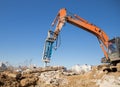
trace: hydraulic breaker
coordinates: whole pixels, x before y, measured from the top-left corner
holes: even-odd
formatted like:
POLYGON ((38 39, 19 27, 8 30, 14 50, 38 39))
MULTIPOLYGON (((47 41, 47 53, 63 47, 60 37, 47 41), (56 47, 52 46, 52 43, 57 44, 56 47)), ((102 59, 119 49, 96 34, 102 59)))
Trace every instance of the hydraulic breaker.
POLYGON ((51 31, 48 31, 48 36, 46 40, 44 45, 43 58, 42 59, 44 63, 45 61, 45 66, 47 66, 47 63, 51 62, 50 61, 51 56, 52 52, 52 51, 54 40, 52 37, 52 35, 51 31))

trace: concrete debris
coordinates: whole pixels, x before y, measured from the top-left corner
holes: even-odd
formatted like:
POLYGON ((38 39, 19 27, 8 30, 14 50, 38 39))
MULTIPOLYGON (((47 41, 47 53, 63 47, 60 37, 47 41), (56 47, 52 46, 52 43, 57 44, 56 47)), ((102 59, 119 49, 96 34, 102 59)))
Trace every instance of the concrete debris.
POLYGON ((106 75, 104 75, 101 79, 97 80, 97 83, 96 84, 100 87, 107 87, 105 86, 110 87, 120 87, 120 76, 118 77, 106 75))
POLYGON ((47 84, 52 84, 58 86, 60 84, 68 84, 67 80, 63 78, 60 78, 61 72, 57 71, 51 71, 47 72, 41 73, 40 78, 47 84))
POLYGON ((86 64, 84 65, 80 65, 78 64, 74 66, 71 68, 71 72, 72 71, 78 74, 82 74, 88 72, 92 69, 92 66, 86 64))

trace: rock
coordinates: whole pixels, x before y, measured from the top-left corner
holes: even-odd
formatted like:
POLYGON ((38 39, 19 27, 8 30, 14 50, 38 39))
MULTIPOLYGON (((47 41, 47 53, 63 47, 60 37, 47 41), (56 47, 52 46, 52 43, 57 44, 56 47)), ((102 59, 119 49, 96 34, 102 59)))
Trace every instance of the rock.
POLYGON ((33 70, 27 69, 23 71, 22 74, 30 74, 32 71, 33 70))
POLYGON ((66 76, 78 75, 76 74, 78 73, 73 72, 63 72, 62 74, 66 76))
POLYGON ((32 77, 34 78, 26 78, 21 80, 20 83, 22 87, 33 85, 35 85, 37 80, 39 79, 32 77))
POLYGON ((21 77, 21 73, 11 72, 4 72, 3 74, 9 77, 9 78, 20 79, 21 77))
POLYGON ((6 75, 10 76, 8 77, 16 78, 17 76, 17 74, 11 73, 10 73, 6 75))
POLYGON ((21 86, 23 87, 28 85, 28 83, 27 79, 24 79, 20 81, 21 86))
POLYGON ((59 86, 59 79, 54 78, 52 79, 51 79, 50 83, 56 86, 59 86))

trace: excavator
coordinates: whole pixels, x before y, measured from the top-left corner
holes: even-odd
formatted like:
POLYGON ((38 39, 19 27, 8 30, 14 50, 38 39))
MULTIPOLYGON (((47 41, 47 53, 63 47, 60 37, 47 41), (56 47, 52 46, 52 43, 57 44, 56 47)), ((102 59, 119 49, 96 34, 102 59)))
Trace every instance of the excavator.
POLYGON ((109 36, 101 29, 95 25, 91 23, 86 20, 75 14, 72 15, 67 12, 66 8, 61 8, 63 9, 60 9, 51 26, 56 28, 55 29, 54 31, 50 30, 48 31, 48 35, 45 41, 44 47, 42 61, 43 59, 43 61, 46 65, 46 67, 48 62, 49 64, 52 53, 53 45, 57 40, 59 35, 62 28, 65 24, 66 23, 68 23, 78 27, 79 28, 84 30, 92 34, 96 37, 97 37, 99 43, 102 50, 104 54, 104 56, 101 60, 101 64, 102 63, 109 65, 109 69, 108 67, 103 70, 109 70, 120 71, 120 37, 114 37, 113 39, 109 39, 109 36))

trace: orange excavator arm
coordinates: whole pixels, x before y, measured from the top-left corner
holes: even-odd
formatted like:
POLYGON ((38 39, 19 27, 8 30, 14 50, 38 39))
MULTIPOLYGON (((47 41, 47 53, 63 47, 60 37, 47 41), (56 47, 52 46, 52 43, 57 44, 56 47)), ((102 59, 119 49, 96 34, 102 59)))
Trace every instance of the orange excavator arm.
POLYGON ((53 27, 56 23, 56 28, 54 32, 53 38, 56 39, 59 34, 59 33, 61 30, 63 26, 66 22, 76 26, 79 27, 79 28, 91 33, 97 37, 100 43, 100 47, 101 47, 103 52, 104 52, 105 57, 108 59, 108 53, 107 55, 108 45, 109 37, 108 36, 103 30, 93 24, 90 23, 84 19, 79 16, 75 15, 71 16, 68 14, 67 15, 67 10, 64 8, 60 9, 60 10, 57 15, 55 19, 52 24, 53 27))
POLYGON ((104 54, 107 60, 109 60, 107 50, 108 50, 108 46, 109 38, 105 32, 103 30, 96 26, 90 23, 84 19, 79 16, 75 15, 71 16, 72 15, 67 14, 67 10, 64 8, 62 8, 58 13, 52 24, 52 26, 56 26, 55 29, 55 31, 54 32, 50 31, 48 33, 48 37, 47 37, 44 49, 43 56, 43 60, 46 64, 51 61, 50 60, 50 59, 52 51, 52 46, 54 42, 54 40, 55 42, 62 28, 66 22, 78 27, 79 27, 79 28, 91 33, 96 36, 100 44, 100 48, 101 47, 104 54))

